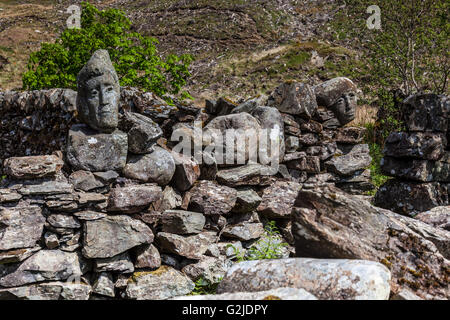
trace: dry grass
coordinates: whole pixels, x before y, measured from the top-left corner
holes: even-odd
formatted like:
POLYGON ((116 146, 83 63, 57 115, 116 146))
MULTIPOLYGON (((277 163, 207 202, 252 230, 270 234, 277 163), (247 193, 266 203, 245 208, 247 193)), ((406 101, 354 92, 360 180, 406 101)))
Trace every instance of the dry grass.
POLYGON ((356 112, 354 120, 347 125, 350 126, 359 126, 364 127, 368 124, 373 124, 376 120, 377 112, 377 108, 369 105, 361 105, 356 108, 356 112))

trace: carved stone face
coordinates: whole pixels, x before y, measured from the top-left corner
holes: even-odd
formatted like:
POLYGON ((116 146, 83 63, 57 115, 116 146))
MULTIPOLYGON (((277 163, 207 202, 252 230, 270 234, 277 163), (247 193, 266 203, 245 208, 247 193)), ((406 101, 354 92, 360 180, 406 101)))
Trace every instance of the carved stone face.
POLYGON ((114 77, 109 73, 99 76, 88 80, 85 86, 85 101, 87 105, 89 113, 87 120, 89 125, 93 128, 103 132, 112 132, 118 125, 118 105, 120 93, 116 90, 117 86, 114 77))
POLYGON ((337 77, 329 80, 315 87, 314 88, 318 105, 323 106, 333 112, 336 120, 334 120, 334 125, 342 126, 352 121, 355 117, 357 102, 356 94, 357 88, 353 82, 349 79, 344 77, 337 77))
POLYGON ((97 50, 92 56, 86 64, 80 71, 77 78, 78 91, 77 100, 78 117, 83 122, 88 125, 93 129, 106 133, 112 133, 118 126, 118 108, 120 97, 120 87, 117 74, 116 74, 108 53, 106 50, 97 50))
POLYGON ((354 120, 355 116, 357 101, 355 92, 351 91, 345 93, 331 106, 328 108, 334 113, 336 117, 339 121, 342 126, 354 120))

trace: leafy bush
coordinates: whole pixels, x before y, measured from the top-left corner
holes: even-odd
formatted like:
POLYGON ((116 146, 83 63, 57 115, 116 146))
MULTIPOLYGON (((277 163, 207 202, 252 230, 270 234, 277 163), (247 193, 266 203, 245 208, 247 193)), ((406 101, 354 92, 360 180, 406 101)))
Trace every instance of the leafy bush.
MULTIPOLYGON (((163 59, 158 55, 155 45, 159 43, 156 38, 144 36, 136 32, 131 31, 131 23, 123 11, 116 9, 99 10, 87 2, 82 2, 81 29, 66 29, 54 43, 43 43, 40 50, 31 54, 27 66, 27 70, 23 76, 23 87, 29 90, 35 90, 59 87, 76 89, 76 77, 79 71, 97 49, 104 49, 108 50, 122 86, 135 86, 147 91, 151 91, 160 96, 179 93, 190 75, 188 68, 193 59, 190 55, 185 54, 179 56, 172 54, 163 59)), ((182 92, 183 98, 190 95, 186 92, 182 92)))
POLYGON ((271 221, 266 224, 265 228, 265 232, 263 236, 250 247, 245 254, 239 251, 236 247, 231 244, 228 246, 233 248, 235 253, 236 258, 238 262, 250 260, 275 259, 282 258, 283 254, 283 250, 288 244, 281 241, 281 237, 277 228, 275 221, 271 221))

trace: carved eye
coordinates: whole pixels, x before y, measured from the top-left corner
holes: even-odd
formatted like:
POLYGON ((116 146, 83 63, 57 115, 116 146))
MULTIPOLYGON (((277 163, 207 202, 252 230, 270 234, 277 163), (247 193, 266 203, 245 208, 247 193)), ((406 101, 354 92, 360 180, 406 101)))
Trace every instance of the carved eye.
POLYGON ((112 86, 108 86, 110 87, 107 87, 106 91, 109 92, 113 91, 113 87, 112 86))
POLYGON ((98 91, 94 89, 95 90, 91 90, 90 94, 93 96, 96 96, 98 93, 98 91))

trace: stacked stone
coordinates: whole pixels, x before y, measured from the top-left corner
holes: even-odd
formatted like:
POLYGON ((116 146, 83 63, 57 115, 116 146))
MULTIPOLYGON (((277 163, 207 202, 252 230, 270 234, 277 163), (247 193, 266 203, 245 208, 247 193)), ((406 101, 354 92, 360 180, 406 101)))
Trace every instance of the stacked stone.
POLYGON ((354 119, 356 104, 354 97, 357 88, 348 78, 335 78, 312 88, 306 84, 298 83, 285 83, 278 87, 269 99, 269 104, 276 106, 282 113, 284 124, 286 151, 283 161, 282 172, 289 178, 310 187, 325 183, 334 183, 340 188, 350 193, 361 194, 374 188, 370 180, 370 172, 367 168, 371 162, 368 145, 362 144, 365 132, 365 128, 355 127, 342 127, 347 123, 354 119), (346 101, 346 110, 335 110, 334 107, 340 99, 346 101), (351 99, 346 98, 351 94, 351 99))
POLYGON ((381 162, 381 167, 384 174, 395 177, 380 187, 375 198, 376 205, 402 214, 413 215, 432 208, 449 204, 450 180, 450 146, 449 141, 450 127, 450 101, 447 96, 432 94, 417 94, 409 97, 402 102, 401 110, 406 131, 391 133, 385 142, 384 157, 381 162))
MULTIPOLYGON (((125 110, 120 120, 117 114, 118 107, 114 102, 118 94, 117 88, 107 92, 106 86, 79 88, 77 105, 78 116, 85 124, 73 124, 69 131, 65 151, 45 156, 12 157, 4 160, 4 170, 7 176, 0 185, 0 298, 83 299, 91 298, 164 299, 192 292, 195 281, 201 277, 216 284, 238 255, 244 255, 247 249, 253 246, 258 250, 258 239, 265 235, 264 226, 257 210, 259 204, 273 202, 273 196, 262 196, 262 186, 266 186, 273 177, 262 174, 261 165, 253 164, 221 169, 216 164, 200 166, 194 159, 170 150, 161 138, 165 130, 171 134, 170 123, 184 119, 179 128, 191 127, 194 119, 206 117, 197 108, 197 114, 188 106, 180 107, 185 116, 173 119, 169 116, 149 117, 145 115, 147 108, 131 100, 133 107, 145 114, 125 110), (87 91, 104 90, 101 96, 110 98, 97 103, 86 102, 87 91)), ((257 119, 250 115, 234 114, 212 119, 207 125, 222 130, 228 128, 223 124, 232 121, 237 128, 250 124, 270 128, 273 114, 278 113, 278 125, 282 125, 281 117, 275 108, 263 109, 257 119)), ((79 74, 91 75, 103 71, 95 81, 109 82, 112 68, 105 53, 99 52, 79 74)), ((272 241, 286 242, 283 236, 272 236, 272 241)), ((289 248, 285 248, 279 257, 289 257, 289 248)))
MULTIPOLYGON (((76 116, 76 102, 77 92, 69 89, 51 89, 49 90, 42 90, 18 92, 12 91, 0 92, 0 162, 9 157, 15 157, 48 154, 65 148, 68 129, 74 124, 79 122, 76 116)), ((134 88, 122 87, 120 93, 119 111, 121 118, 126 111, 139 113, 152 118, 156 123, 160 124, 162 129, 169 128, 176 122, 191 117, 199 111, 194 108, 177 103, 177 106, 170 106, 163 100, 150 93, 145 93, 134 88)))

